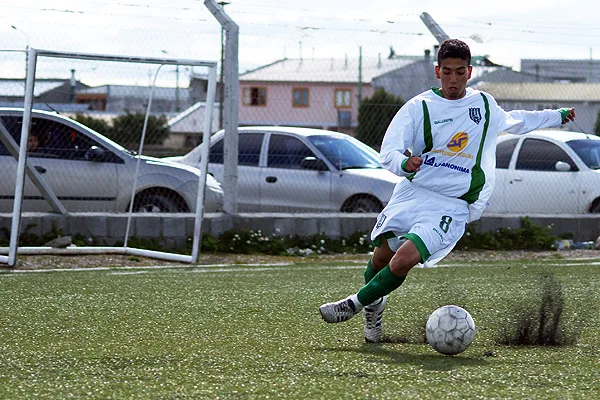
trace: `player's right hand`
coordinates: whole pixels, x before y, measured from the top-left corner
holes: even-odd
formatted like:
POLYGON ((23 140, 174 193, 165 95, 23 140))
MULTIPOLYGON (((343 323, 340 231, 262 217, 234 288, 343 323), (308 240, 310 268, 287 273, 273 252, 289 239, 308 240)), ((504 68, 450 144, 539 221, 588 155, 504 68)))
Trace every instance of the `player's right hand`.
POLYGON ((418 172, 423 161, 421 157, 417 156, 413 156, 409 157, 405 165, 407 172, 418 172))

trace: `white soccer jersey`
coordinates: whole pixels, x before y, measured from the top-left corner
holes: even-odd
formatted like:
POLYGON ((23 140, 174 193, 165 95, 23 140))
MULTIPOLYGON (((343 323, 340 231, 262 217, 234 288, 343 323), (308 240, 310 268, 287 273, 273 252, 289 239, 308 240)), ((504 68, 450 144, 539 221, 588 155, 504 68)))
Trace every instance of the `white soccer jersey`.
POLYGON ((495 153, 497 134, 504 130, 514 134, 523 134, 536 129, 559 126, 563 120, 559 110, 527 111, 520 110, 507 112, 498 106, 491 94, 468 88, 463 98, 456 100, 450 100, 443 98, 439 89, 433 88, 409 100, 395 116, 389 126, 382 143, 380 159, 383 167, 400 176, 406 176, 417 186, 425 188, 448 197, 463 199, 469 204, 469 222, 478 219, 483 212, 493 189, 495 177, 495 153), (418 173, 408 173, 402 169, 402 164, 407 158, 405 153, 407 149, 413 155, 422 156, 423 162, 418 173))

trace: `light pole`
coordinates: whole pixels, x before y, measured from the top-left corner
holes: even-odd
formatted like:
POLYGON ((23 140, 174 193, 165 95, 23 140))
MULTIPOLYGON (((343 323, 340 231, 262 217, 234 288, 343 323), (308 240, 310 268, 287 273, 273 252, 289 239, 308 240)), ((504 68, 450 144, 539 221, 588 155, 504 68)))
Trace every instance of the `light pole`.
MULTIPOLYGON (((224 29, 225 28, 221 27, 221 63, 220 67, 219 88, 219 129, 223 129, 224 92, 224 83, 223 79, 224 71, 224 29)), ((225 5, 231 4, 229 3, 231 2, 221 1, 218 4, 224 9, 225 5)))
POLYGON ((25 32, 14 25, 11 25, 11 28, 22 34, 25 38, 26 39, 25 56, 25 80, 27 76, 28 65, 28 61, 29 41, 29 35, 25 32))

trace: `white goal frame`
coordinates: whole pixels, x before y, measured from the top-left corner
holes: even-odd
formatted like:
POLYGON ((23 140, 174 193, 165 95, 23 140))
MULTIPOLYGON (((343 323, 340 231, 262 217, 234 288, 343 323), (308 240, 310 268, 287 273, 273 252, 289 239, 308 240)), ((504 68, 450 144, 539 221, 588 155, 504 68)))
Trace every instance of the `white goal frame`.
MULTIPOLYGON (((143 256, 166 260, 194 263, 198 260, 201 242, 202 224, 204 216, 204 204, 209 146, 203 146, 198 189, 192 248, 192 255, 185 255, 127 247, 130 222, 133 215, 131 208, 129 212, 123 247, 71 247, 59 250, 47 247, 19 247, 18 242, 20 231, 27 151, 27 146, 31 122, 31 116, 33 104, 35 76, 38 57, 61 58, 136 63, 163 65, 180 65, 204 67, 208 68, 208 82, 206 108, 203 130, 203 142, 208 143, 211 135, 213 108, 216 90, 216 71, 218 63, 214 61, 126 56, 86 53, 62 52, 29 48, 24 103, 23 123, 21 133, 17 171, 14 205, 13 209, 8 256, 0 255, 0 262, 13 267, 16 263, 17 254, 100 254, 111 253, 143 256)), ((144 139, 146 124, 140 142, 140 157, 144 139)), ((150 110, 152 98, 150 98, 146 114, 146 119, 150 110)))

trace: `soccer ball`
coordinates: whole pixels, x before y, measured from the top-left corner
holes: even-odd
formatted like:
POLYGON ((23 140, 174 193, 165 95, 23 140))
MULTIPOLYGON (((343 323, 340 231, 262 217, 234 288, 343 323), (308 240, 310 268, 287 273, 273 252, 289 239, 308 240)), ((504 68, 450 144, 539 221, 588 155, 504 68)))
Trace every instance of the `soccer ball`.
POLYGON ((475 332, 475 324, 470 314, 463 308, 453 305, 446 305, 435 310, 428 319, 426 326, 426 335, 428 343, 437 351, 446 355, 456 355, 466 350, 471 344, 474 338, 475 332))

